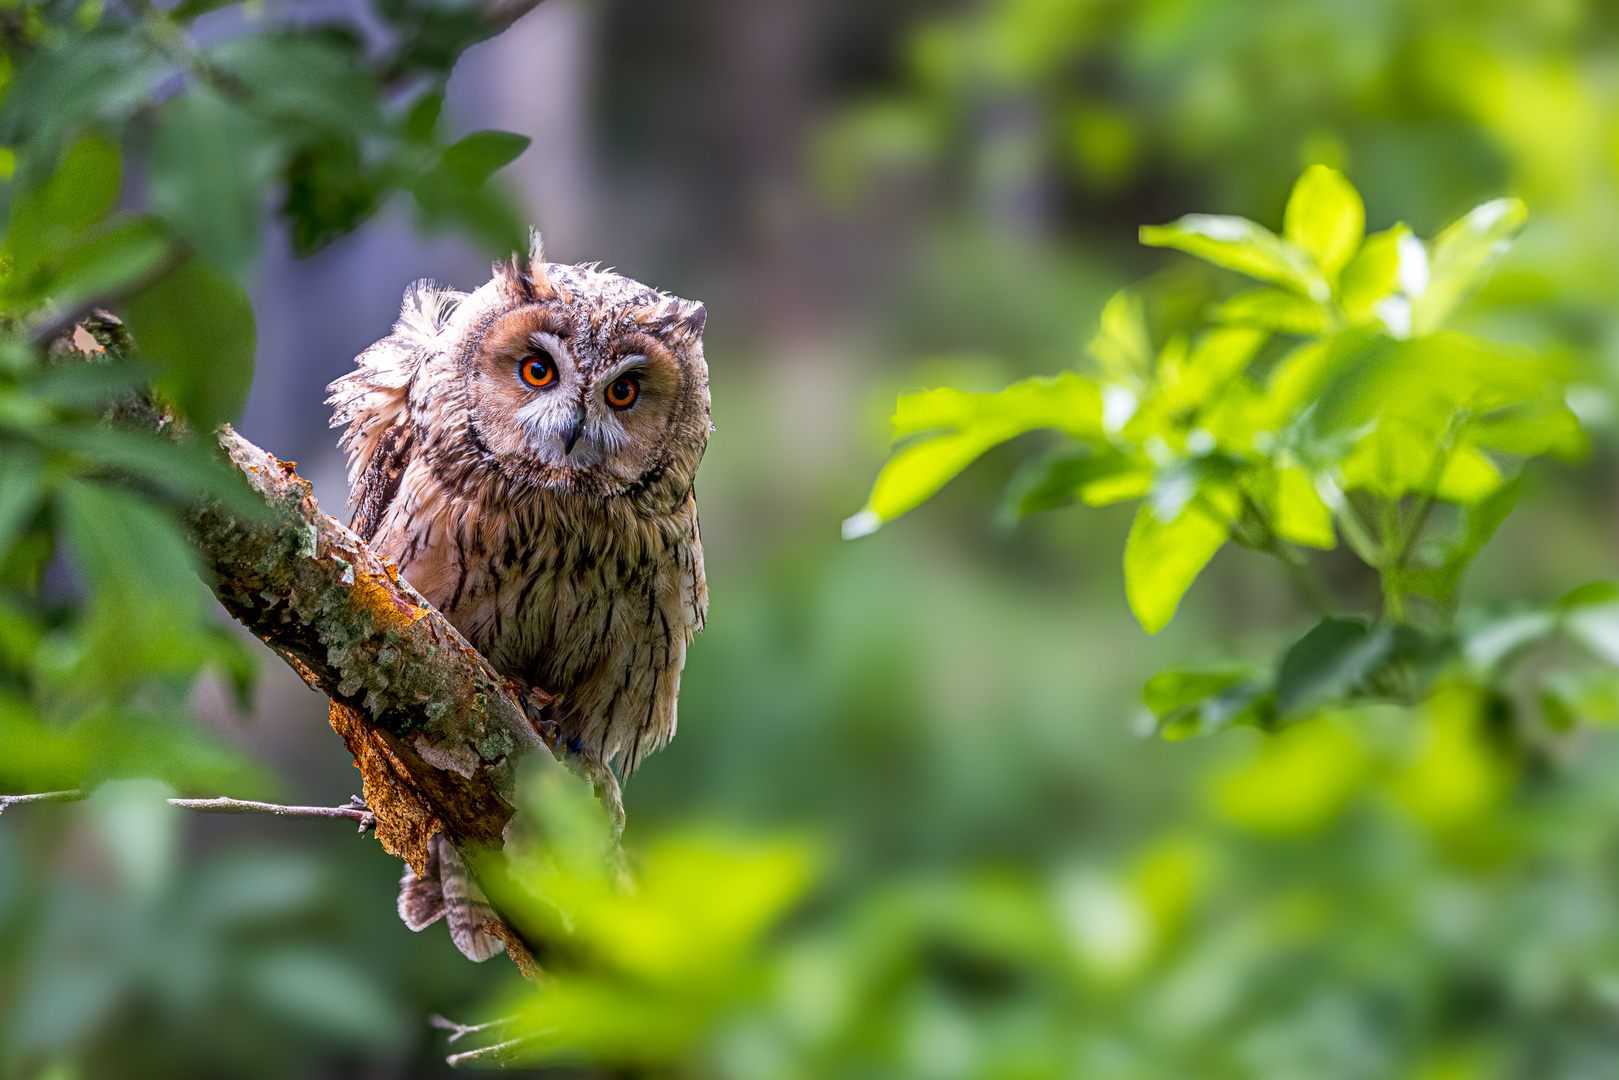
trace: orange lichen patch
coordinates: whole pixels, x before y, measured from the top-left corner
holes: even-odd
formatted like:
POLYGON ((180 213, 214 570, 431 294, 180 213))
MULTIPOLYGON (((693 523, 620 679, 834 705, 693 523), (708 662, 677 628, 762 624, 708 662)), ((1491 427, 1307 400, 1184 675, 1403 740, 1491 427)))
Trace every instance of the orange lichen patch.
POLYGON ((350 590, 350 603, 371 612, 374 627, 378 629, 402 629, 432 613, 432 608, 414 604, 384 583, 389 577, 384 574, 366 574, 357 577, 350 590))
POLYGON ((399 580, 399 574, 396 565, 390 560, 384 559, 383 562, 385 572, 389 578, 394 584, 398 584, 399 580))

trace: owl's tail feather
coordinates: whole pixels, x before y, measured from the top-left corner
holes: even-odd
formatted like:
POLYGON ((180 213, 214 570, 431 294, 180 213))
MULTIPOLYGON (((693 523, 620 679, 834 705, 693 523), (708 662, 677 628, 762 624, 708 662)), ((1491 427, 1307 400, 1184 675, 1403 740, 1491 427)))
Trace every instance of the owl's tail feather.
POLYGON ((483 962, 504 951, 504 943, 484 930, 485 922, 499 922, 499 918, 450 842, 441 833, 430 841, 426 877, 420 877, 407 865, 401 878, 397 912, 407 927, 418 932, 442 918, 446 919, 452 939, 463 954, 475 962, 483 962))

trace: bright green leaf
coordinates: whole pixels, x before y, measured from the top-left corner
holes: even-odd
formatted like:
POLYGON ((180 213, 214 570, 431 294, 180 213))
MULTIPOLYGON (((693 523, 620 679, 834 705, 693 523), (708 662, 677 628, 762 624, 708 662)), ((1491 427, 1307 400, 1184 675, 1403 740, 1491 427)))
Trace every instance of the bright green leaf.
POLYGON ((1510 247, 1511 240, 1527 219, 1527 210, 1521 199, 1503 198, 1484 203, 1450 226, 1433 243, 1426 289, 1412 299, 1412 333, 1419 337, 1438 330, 1460 302, 1482 283, 1498 260, 1510 247))
POLYGON ((1364 207, 1359 194, 1342 173, 1317 163, 1303 173, 1293 189, 1284 214, 1284 235, 1288 241, 1312 255, 1329 281, 1333 281, 1361 244, 1365 222, 1364 207))
POLYGON ((1417 242, 1405 225, 1397 225, 1392 228, 1369 236, 1342 271, 1338 285, 1340 307, 1353 324, 1362 324, 1377 318, 1377 306, 1399 288, 1401 249, 1417 242))
POLYGON ((989 448, 1024 433, 1043 428, 1058 428, 1083 441, 1101 439, 1101 394, 1094 383, 1072 372, 1055 377, 1025 380, 993 394, 973 394, 951 389, 929 390, 900 397, 893 421, 896 438, 915 434, 923 438, 900 448, 880 471, 864 511, 844 523, 845 537, 862 536, 924 502, 989 448))
POLYGON ((1088 345, 1089 354, 1096 360, 1109 381, 1140 387, 1153 365, 1153 352, 1141 299, 1135 292, 1121 290, 1111 296, 1102 310, 1098 332, 1088 345))
POLYGON ((1217 321, 1233 325, 1257 327, 1288 334, 1308 335, 1324 333, 1331 327, 1331 313, 1319 303, 1291 292, 1278 289, 1257 289, 1237 295, 1214 308, 1210 316, 1217 321))
POLYGON ((1150 500, 1142 503, 1133 521, 1124 552, 1124 570, 1127 598, 1131 608, 1145 631, 1154 635, 1170 623, 1185 593, 1230 534, 1230 515, 1222 511, 1218 500, 1204 497, 1196 497, 1186 503, 1175 517, 1162 521, 1150 500))
POLYGON ((1176 248, 1220 266, 1288 287, 1317 302, 1330 301, 1331 289, 1308 254, 1261 226, 1244 218, 1202 214, 1189 214, 1168 225, 1141 227, 1140 242, 1148 246, 1176 248))
POLYGON ((1271 525, 1277 536, 1284 540, 1318 549, 1331 549, 1337 546, 1331 511, 1321 498, 1309 473, 1298 467, 1286 467, 1277 470, 1271 525))

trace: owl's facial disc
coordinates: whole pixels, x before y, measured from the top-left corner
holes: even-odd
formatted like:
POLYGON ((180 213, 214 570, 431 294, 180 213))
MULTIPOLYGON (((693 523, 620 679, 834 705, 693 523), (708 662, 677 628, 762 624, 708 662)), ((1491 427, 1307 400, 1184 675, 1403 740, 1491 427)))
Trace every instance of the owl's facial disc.
POLYGON ((666 441, 687 390, 681 361, 661 337, 631 328, 577 326, 567 310, 536 305, 512 311, 494 320, 480 343, 468 384, 473 423, 480 442, 510 475, 538 485, 576 487, 606 495, 623 490, 662 465, 666 441))

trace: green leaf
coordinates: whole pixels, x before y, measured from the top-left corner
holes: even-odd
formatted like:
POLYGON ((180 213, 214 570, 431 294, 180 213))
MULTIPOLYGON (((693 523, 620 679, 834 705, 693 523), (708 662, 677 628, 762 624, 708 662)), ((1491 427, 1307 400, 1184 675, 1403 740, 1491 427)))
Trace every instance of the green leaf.
POLYGON ((1503 198, 1482 204, 1443 231, 1432 246, 1427 288, 1412 299, 1412 326, 1414 335, 1423 336, 1438 330, 1462 300, 1481 284, 1498 260, 1510 247, 1511 239, 1523 225, 1528 212, 1522 201, 1514 198, 1503 198))
POLYGON ((290 223, 293 252, 307 256, 350 232, 380 206, 383 197, 390 189, 388 177, 362 160, 359 139, 351 135, 326 135, 310 141, 287 160, 285 175, 285 195, 280 212, 290 223))
POLYGON ((496 130, 484 130, 471 133, 445 149, 440 161, 417 181, 412 190, 424 210, 440 210, 453 202, 468 197, 484 185, 495 172, 517 158, 531 144, 529 137, 496 130))
POLYGON ((1277 682, 1277 708, 1281 716, 1298 715, 1319 704, 1346 697, 1362 685, 1369 673, 1387 657, 1393 646, 1393 635, 1389 627, 1372 627, 1364 618, 1328 616, 1285 652, 1279 668, 1277 682))
POLYGON ((1144 383, 1152 366, 1154 357, 1141 297, 1130 290, 1119 290, 1108 299, 1101 313, 1099 331, 1088 344, 1088 352, 1097 362, 1108 380, 1140 388, 1144 383))
POLYGON ((1307 253, 1254 222, 1238 217, 1189 213, 1167 226, 1142 226, 1139 240, 1147 246, 1175 248, 1220 266, 1287 287, 1319 303, 1331 300, 1331 289, 1312 259, 1307 253))
POLYGON ((896 438, 912 435, 922 437, 900 448, 879 472, 865 509, 844 523, 845 538, 865 535, 925 501, 991 447, 1027 432, 1043 428, 1058 428, 1082 441, 1101 441, 1101 394, 1093 382, 1072 372, 1055 377, 1025 380, 992 394, 973 394, 951 389, 932 390, 900 396, 893 421, 896 438))
POLYGON ((405 135, 412 142, 425 143, 430 141, 437 126, 444 100, 444 94, 440 91, 432 91, 425 93, 411 108, 405 121, 405 135))
MULTIPOLYGON (((1342 270, 1338 285, 1340 308, 1352 323, 1362 324, 1377 318, 1377 306, 1398 288, 1402 247, 1417 245, 1416 251, 1424 252, 1422 259, 1426 265, 1425 251, 1403 224, 1367 237, 1357 253, 1342 270)), ((1417 258, 1415 252, 1408 258, 1417 258)))
POLYGON ((258 254, 261 203, 279 158, 278 147, 268 127, 205 88, 198 87, 165 103, 158 114, 155 135, 147 161, 148 193, 152 208, 164 216, 194 248, 238 278, 246 277, 258 254))
POLYGON ((1228 537, 1235 508, 1235 494, 1207 484, 1172 517, 1153 507, 1154 500, 1144 501, 1139 508, 1127 539, 1124 555, 1124 573, 1128 603, 1143 629, 1154 635, 1170 623, 1184 594, 1228 537))
POLYGON ((1267 288, 1249 291, 1233 297, 1213 309, 1210 316, 1216 321, 1233 325, 1256 327, 1287 334, 1310 335, 1325 333, 1331 328, 1331 314, 1325 307, 1309 299, 1287 291, 1267 288))
POLYGON ((1426 596, 1441 604, 1450 603, 1471 561, 1494 534, 1514 508, 1521 488, 1521 479, 1515 479, 1503 484, 1475 505, 1466 508, 1460 530, 1445 544, 1437 567, 1405 570, 1399 573, 1395 583, 1400 590, 1426 596))
POLYGON ((269 513, 263 501, 249 489, 239 474, 198 439, 174 440, 138 431, 97 424, 93 425, 59 425, 44 433, 39 441, 45 445, 83 458, 75 463, 79 471, 128 478, 180 504, 189 505, 200 499, 215 499, 239 515, 255 518, 269 513))
POLYGON ((1032 513, 1071 504, 1077 499, 1092 507, 1146 495, 1153 477, 1150 465, 1114 451, 1095 452, 1087 448, 1069 449, 1031 462, 1019 471, 1009 483, 1001 514, 1002 520, 1015 521, 1032 513))
POLYGON ((141 216, 126 220, 97 234, 68 252, 64 257, 52 286, 52 299, 59 308, 71 309, 137 284, 157 272, 176 251, 175 241, 164 222, 152 216, 141 216))
POLYGON ((0 262, 7 270, 0 278, 0 306, 24 313, 55 288, 56 263, 90 226, 102 219, 118 197, 121 188, 122 156, 119 147, 97 136, 80 140, 66 153, 57 169, 35 187, 25 188, 13 199, 0 262))
POLYGON ((241 415, 252 383, 257 331, 252 306, 244 289, 227 274, 200 256, 193 256, 136 297, 129 305, 127 322, 141 353, 159 371, 158 389, 177 404, 204 432, 241 415))
POLYGON ((34 515, 44 492, 43 471, 37 454, 25 449, 8 446, 5 451, 6 464, 0 471, 0 563, 9 551, 11 546, 34 515))
POLYGON ((1269 727, 1274 711, 1274 698, 1252 669, 1238 665, 1196 669, 1173 669, 1158 673, 1148 680, 1143 691, 1144 702, 1155 718, 1158 734, 1170 740, 1213 734, 1239 724, 1269 727))
POLYGON ((1331 549, 1337 546, 1331 510, 1321 498, 1309 473, 1298 467, 1285 467, 1276 470, 1276 490, 1272 505, 1271 526, 1276 535, 1286 541, 1320 549, 1331 549))
POLYGON ((340 135, 381 134, 384 128, 376 83, 351 54, 324 42, 263 32, 226 37, 208 48, 208 59, 243 90, 243 107, 258 118, 283 123, 293 130, 317 129, 340 135))
POLYGON ((1312 255, 1329 281, 1333 281, 1361 244, 1365 222, 1364 208, 1360 195, 1344 175, 1336 170, 1317 164, 1308 168, 1295 185, 1284 213, 1284 236, 1288 241, 1312 255))
POLYGON ((169 63, 154 56, 149 37, 129 32, 101 32, 87 35, 74 35, 59 47, 27 50, 31 55, 19 65, 9 85, 0 118, 0 145, 16 151, 19 163, 18 180, 26 186, 34 186, 58 164, 63 145, 100 126, 122 127, 132 114, 148 102, 157 84, 171 69, 169 63))

